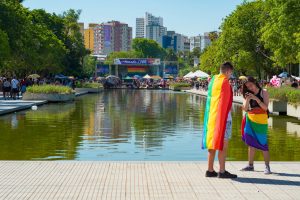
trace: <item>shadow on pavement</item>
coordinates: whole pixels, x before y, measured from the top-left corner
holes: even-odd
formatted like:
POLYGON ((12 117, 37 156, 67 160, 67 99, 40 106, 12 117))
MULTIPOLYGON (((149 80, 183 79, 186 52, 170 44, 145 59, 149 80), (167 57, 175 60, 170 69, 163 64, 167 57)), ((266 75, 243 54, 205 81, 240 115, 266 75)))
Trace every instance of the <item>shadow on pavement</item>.
MULTIPOLYGON (((300 177, 300 174, 296 174, 286 173, 280 173, 272 172, 272 175, 282 176, 291 177, 300 177)), ((257 172, 262 172, 263 174, 263 171, 254 171, 257 172)))
POLYGON ((300 181, 281 180, 276 179, 258 178, 254 178, 241 177, 232 180, 234 181, 242 183, 249 183, 258 184, 275 185, 281 185, 296 186, 300 186, 300 181))

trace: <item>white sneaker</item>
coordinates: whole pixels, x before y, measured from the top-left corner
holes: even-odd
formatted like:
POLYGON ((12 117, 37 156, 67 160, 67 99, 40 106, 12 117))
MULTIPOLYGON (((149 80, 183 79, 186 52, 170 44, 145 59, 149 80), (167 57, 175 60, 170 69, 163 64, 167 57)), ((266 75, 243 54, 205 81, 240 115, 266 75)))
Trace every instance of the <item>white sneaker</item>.
POLYGON ((272 173, 269 166, 266 166, 265 171, 264 169, 264 174, 267 175, 272 174, 272 173))

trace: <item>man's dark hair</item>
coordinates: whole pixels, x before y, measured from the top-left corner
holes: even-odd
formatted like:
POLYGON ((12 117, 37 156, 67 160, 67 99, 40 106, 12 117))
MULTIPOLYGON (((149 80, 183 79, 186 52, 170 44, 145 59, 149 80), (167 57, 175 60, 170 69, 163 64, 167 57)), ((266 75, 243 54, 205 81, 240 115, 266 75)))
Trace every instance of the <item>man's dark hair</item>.
POLYGON ((228 71, 229 70, 233 70, 234 67, 233 66, 231 63, 231 62, 226 61, 226 63, 225 61, 222 65, 221 63, 220 69, 221 73, 224 73, 228 71))

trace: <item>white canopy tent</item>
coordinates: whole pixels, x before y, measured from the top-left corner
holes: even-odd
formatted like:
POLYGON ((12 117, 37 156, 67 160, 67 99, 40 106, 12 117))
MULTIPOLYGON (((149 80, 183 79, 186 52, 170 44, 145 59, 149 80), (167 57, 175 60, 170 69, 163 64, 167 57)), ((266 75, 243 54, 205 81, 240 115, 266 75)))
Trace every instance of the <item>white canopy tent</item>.
POLYGON ((143 77, 145 79, 150 79, 151 78, 148 74, 143 77))
POLYGON ((197 70, 196 72, 191 75, 194 77, 203 78, 207 78, 210 76, 208 74, 200 70, 197 70))
POLYGON ((192 72, 190 72, 183 77, 184 78, 190 78, 195 77, 191 75, 195 74, 191 71, 192 72))
POLYGON ((292 75, 290 76, 298 81, 300 81, 300 77, 297 77, 292 75))

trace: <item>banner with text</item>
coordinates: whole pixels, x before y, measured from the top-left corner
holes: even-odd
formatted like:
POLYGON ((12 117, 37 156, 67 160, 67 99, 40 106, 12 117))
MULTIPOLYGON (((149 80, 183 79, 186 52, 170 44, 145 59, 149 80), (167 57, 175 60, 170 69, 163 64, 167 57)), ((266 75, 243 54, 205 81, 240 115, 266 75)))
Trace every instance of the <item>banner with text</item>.
POLYGON ((127 59, 119 58, 121 59, 116 59, 114 60, 114 64, 119 65, 160 65, 160 59, 153 58, 137 59, 127 59))

